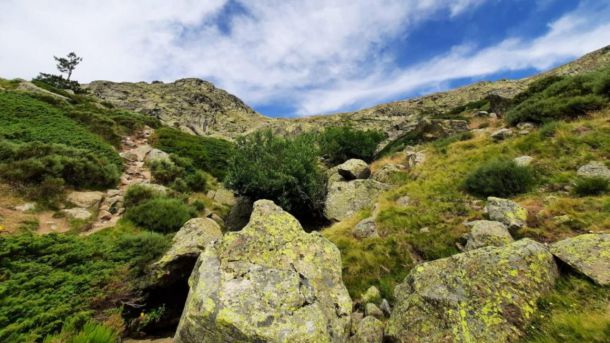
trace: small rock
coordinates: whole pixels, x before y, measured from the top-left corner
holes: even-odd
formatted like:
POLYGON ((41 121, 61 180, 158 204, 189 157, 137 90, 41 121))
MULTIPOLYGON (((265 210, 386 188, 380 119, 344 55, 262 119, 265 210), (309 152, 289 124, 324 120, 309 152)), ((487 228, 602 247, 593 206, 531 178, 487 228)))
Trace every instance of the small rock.
POLYGON ((530 156, 524 155, 525 156, 520 156, 515 158, 513 161, 514 161, 516 165, 523 167, 529 166, 534 159, 534 158, 530 156))
POLYGON ((602 178, 610 180, 610 170, 604 163, 596 161, 592 161, 578 168, 577 175, 582 177, 593 178, 602 178))
POLYGON ((396 200, 396 205, 400 207, 406 207, 410 205, 410 197, 405 195, 400 197, 396 200))
POLYGON ((472 250, 487 246, 501 246, 512 243, 513 239, 506 227, 503 223, 495 221, 478 220, 465 224, 471 227, 471 231, 468 235, 468 240, 465 247, 466 251, 472 250))
POLYGON ((381 294, 378 288, 374 286, 372 286, 367 289, 367 291, 362 295, 361 299, 363 304, 370 303, 378 303, 381 299, 381 294))
POLYGON ((365 316, 372 316, 379 319, 385 318, 383 313, 379 308, 378 306, 373 303, 367 303, 365 306, 365 316))
POLYGON ((107 221, 111 219, 112 219, 112 213, 111 213, 108 211, 100 211, 99 218, 102 220, 107 221))
POLYGON ((125 160, 131 162, 133 162, 138 161, 138 157, 135 153, 131 152, 121 152, 119 155, 125 160))
POLYGON ((347 181, 357 179, 367 179, 371 174, 370 168, 366 162, 362 160, 356 159, 351 159, 339 165, 337 168, 338 173, 347 181))
POLYGON ((524 227, 526 225, 527 215, 527 210, 511 200, 494 197, 488 197, 486 206, 485 207, 485 211, 489 219, 493 221, 497 221, 507 225, 509 229, 516 229, 524 227))
POLYGON ((68 194, 66 200, 78 207, 87 208, 98 208, 104 196, 104 193, 97 191, 89 191, 79 192, 75 191, 68 194))
POLYGON ((429 233, 430 231, 431 230, 427 227, 422 227, 424 228, 420 228, 419 232, 422 233, 429 233))
POLYGON ((84 208, 69 208, 71 209, 66 209, 60 211, 64 214, 64 215, 72 219, 81 220, 88 220, 92 215, 93 214, 86 209, 84 208))
POLYGON ((22 212, 26 212, 34 210, 36 207, 36 203, 30 202, 20 205, 15 207, 15 210, 22 212))
POLYGON ((362 320, 364 318, 364 314, 360 312, 354 312, 350 314, 351 320, 351 333, 352 335, 355 334, 359 324, 362 320))
POLYGON ((131 151, 133 153, 138 157, 138 161, 144 161, 144 160, 147 155, 152 149, 153 148, 149 145, 145 144, 146 145, 141 145, 131 151))
POLYGON ((526 130, 530 131, 534 129, 536 125, 530 122, 522 122, 516 125, 517 129, 522 130, 526 130))
POLYGON ((387 299, 382 299, 382 301, 380 305, 380 308, 384 314, 388 317, 391 315, 391 307, 387 299))
POLYGON ((498 115, 497 114, 492 112, 492 113, 489 114, 489 118, 492 119, 497 119, 498 117, 498 115))
POLYGON ((512 130, 507 128, 504 128, 494 132, 491 134, 491 138, 496 141, 500 141, 510 137, 513 135, 513 131, 512 130))
POLYGON ((368 316, 363 319, 358 323, 355 334, 349 341, 351 343, 382 343, 383 339, 384 331, 384 325, 381 321, 374 317, 368 316))
POLYGON ((479 111, 475 114, 478 116, 484 117, 489 116, 489 112, 485 111, 479 111))
POLYGON ((412 169, 424 162, 426 158, 425 154, 423 152, 407 151, 406 154, 407 169, 412 169))
POLYGON ((610 234, 584 234, 557 242, 551 245, 550 250, 553 255, 579 272, 589 277, 596 283, 603 286, 610 285, 610 234))
POLYGON ((145 156, 144 161, 149 163, 153 161, 169 159, 170 158, 169 154, 158 149, 152 148, 145 156))
POLYGON ((361 221, 353 228, 352 233, 354 237, 359 239, 375 237, 379 237, 376 227, 375 219, 371 217, 365 219, 361 221))
POLYGON ((553 221, 558 225, 559 225, 571 222, 572 221, 572 217, 568 215, 559 215, 561 216, 557 216, 553 217, 553 221))
POLYGON ((398 174, 402 172, 402 168, 403 166, 395 164, 390 163, 385 165, 374 173, 373 172, 372 178, 377 181, 384 183, 391 183, 393 180, 393 176, 398 174))

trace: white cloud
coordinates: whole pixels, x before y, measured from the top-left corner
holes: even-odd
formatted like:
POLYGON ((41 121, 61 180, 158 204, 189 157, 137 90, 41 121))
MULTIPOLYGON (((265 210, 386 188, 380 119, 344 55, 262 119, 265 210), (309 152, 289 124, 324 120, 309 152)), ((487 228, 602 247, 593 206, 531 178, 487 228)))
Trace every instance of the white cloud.
POLYGON ((220 15, 230 0, 105 0, 1 0, 0 5, 0 76, 31 78, 41 71, 51 73, 54 69, 52 55, 62 55, 73 50, 85 58, 74 76, 81 81, 108 79, 116 81, 133 81, 161 79, 167 81, 191 76, 209 79, 255 106, 289 102, 299 114, 327 113, 355 106, 369 105, 425 88, 432 89, 454 78, 483 76, 504 70, 513 70, 531 67, 542 69, 610 43, 608 20, 580 9, 551 24, 546 35, 529 42, 515 37, 481 50, 471 46, 456 47, 447 54, 422 64, 400 69, 385 48, 388 40, 409 34, 411 29, 432 17, 455 17, 481 4, 487 0, 334 0, 277 0, 257 1, 235 0, 246 11, 229 17, 220 15), (230 31, 225 33, 217 24, 220 19, 230 31))

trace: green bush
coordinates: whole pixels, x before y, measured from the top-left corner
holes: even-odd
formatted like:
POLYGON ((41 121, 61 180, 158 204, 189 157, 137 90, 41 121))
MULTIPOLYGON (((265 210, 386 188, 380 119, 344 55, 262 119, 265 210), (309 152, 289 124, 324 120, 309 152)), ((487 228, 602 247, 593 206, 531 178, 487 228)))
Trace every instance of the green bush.
POLYGON ((225 182, 229 188, 236 190, 240 194, 255 199, 267 199, 272 200, 287 211, 302 219, 315 218, 321 215, 325 193, 325 177, 318 165, 318 157, 313 136, 306 135, 288 139, 276 136, 270 131, 264 131, 240 138, 234 156, 231 160, 225 182))
MULTIPOLYGON (((56 90, 71 90, 77 93, 85 93, 85 90, 82 89, 77 81, 67 80, 61 75, 56 75, 41 73, 34 79, 33 78, 33 83, 42 88, 44 88, 53 92, 56 92, 56 90)), ((64 92, 66 95, 70 95, 68 93, 64 92)))
POLYGON ((178 177, 184 173, 184 170, 169 159, 158 159, 152 161, 148 164, 153 178, 156 182, 166 185, 171 183, 178 177))
POLYGON ((130 208, 138 205, 155 198, 159 198, 165 196, 164 193, 150 186, 139 184, 130 185, 125 194, 124 199, 124 204, 125 208, 130 208))
POLYGON ((610 183, 607 179, 599 177, 587 178, 583 177, 578 179, 575 183, 574 191, 578 196, 600 195, 606 193, 610 188, 610 183))
POLYGON ((163 198, 154 198, 128 209, 125 216, 130 221, 139 226, 152 231, 163 233, 169 233, 177 231, 184 223, 196 215, 195 210, 183 202, 177 199, 163 198))
POLYGON ((496 160, 484 164, 468 175, 464 182, 464 187, 466 191, 474 195, 481 196, 491 196, 506 197, 511 196, 529 191, 535 182, 534 174, 530 168, 516 165, 512 160, 496 160))
POLYGON ((153 146, 161 150, 181 157, 190 159, 195 167, 207 172, 216 177, 222 179, 226 173, 228 162, 231 157, 234 146, 232 143, 221 139, 208 137, 201 137, 188 134, 173 128, 163 127, 157 129, 153 141, 153 146))
POLYGON ((334 164, 341 163, 349 159, 354 158, 361 159, 367 162, 371 162, 375 156, 375 152, 379 143, 385 138, 381 132, 369 130, 365 131, 355 129, 348 126, 330 127, 325 129, 319 135, 318 141, 319 141, 320 152, 325 159, 334 164))
POLYGON ((169 185, 175 190, 179 192, 186 193, 193 191, 205 191, 207 184, 207 179, 205 173, 200 170, 197 170, 189 158, 182 158, 172 153, 169 160, 165 159, 155 160, 149 163, 149 165, 153 178, 158 182, 165 185, 169 185))
MULTIPOLYGON (((109 285, 118 281, 129 295, 144 277, 144 267, 159 257, 168 248, 170 238, 154 233, 130 233, 112 230, 89 236, 80 236, 60 234, 39 235, 26 233, 15 235, 0 235, 0 342, 28 342, 41 341, 44 337, 58 333, 66 323, 73 322, 77 317, 79 322, 85 322, 93 316, 96 310, 101 311, 115 307, 121 307, 120 303, 106 300, 109 285), (94 311, 93 303, 98 304, 94 311), (100 304, 107 304, 100 308, 100 304)), ((113 286, 111 292, 119 292, 113 286)))

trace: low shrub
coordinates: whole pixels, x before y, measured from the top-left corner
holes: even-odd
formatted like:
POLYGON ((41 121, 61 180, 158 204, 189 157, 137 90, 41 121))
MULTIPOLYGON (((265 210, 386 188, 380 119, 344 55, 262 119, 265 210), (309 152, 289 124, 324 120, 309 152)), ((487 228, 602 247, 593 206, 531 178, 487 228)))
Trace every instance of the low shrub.
POLYGON ((177 231, 187 221, 196 215, 195 210, 191 207, 178 199, 162 198, 154 198, 128 209, 125 216, 128 220, 141 227, 156 232, 165 233, 169 233, 177 231))
MULTIPOLYGON (((57 90, 71 90, 76 93, 85 93, 86 91, 80 87, 80 84, 76 81, 64 79, 62 75, 57 75, 41 73, 34 79, 33 78, 33 83, 42 88, 44 88, 50 91, 58 93, 57 90)), ((70 95, 64 91, 62 95, 70 95)))
POLYGON ((125 194, 124 199, 124 205, 127 209, 138 205, 155 198, 164 197, 162 196, 166 195, 152 187, 140 184, 135 184, 130 186, 125 194))
POLYGON ((323 130, 319 135, 318 142, 322 156, 333 164, 341 163, 349 159, 354 158, 361 159, 367 162, 371 162, 374 158, 377 147, 381 141, 385 138, 384 134, 378 131, 370 130, 358 130, 348 126, 330 127, 323 130))
POLYGON ((514 161, 508 160, 495 160, 484 164, 468 175, 464 182, 464 187, 466 191, 474 195, 486 197, 487 196, 493 196, 506 197, 511 196, 529 191, 535 182, 534 174, 530 168, 516 165, 514 161))
POLYGON ((166 185, 171 183, 178 177, 184 173, 184 169, 183 169, 177 165, 172 161, 168 159, 157 159, 159 160, 154 160, 148 163, 153 179, 157 182, 166 185))
POLYGON ((610 188, 610 181, 604 178, 599 177, 587 178, 583 177, 576 180, 574 187, 574 191, 577 195, 582 196, 600 195, 606 193, 610 188))
POLYGON ((197 169, 189 158, 182 158, 174 154, 172 154, 169 159, 153 160, 149 165, 153 178, 159 183, 170 186, 170 187, 179 192, 186 193, 193 191, 205 191, 207 184, 207 178, 204 172, 197 169))

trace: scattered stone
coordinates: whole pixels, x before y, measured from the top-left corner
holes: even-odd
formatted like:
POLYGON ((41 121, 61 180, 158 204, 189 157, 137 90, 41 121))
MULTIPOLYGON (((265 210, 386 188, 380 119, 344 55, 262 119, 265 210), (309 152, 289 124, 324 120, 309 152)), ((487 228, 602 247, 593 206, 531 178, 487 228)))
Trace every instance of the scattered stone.
POLYGON ((589 277, 596 283, 603 286, 610 285, 610 234, 584 234, 557 242, 551 245, 550 250, 553 255, 579 272, 589 277))
POLYGON ((349 341, 351 343, 382 343, 383 339, 384 331, 384 326, 383 322, 372 316, 368 316, 363 319, 358 323, 355 334, 349 341))
POLYGON ((328 185, 328 189, 327 198, 325 204, 324 213, 326 218, 333 221, 340 221, 349 217, 364 208, 373 206, 381 192, 388 189, 388 185, 379 182, 371 179, 362 180, 361 179, 345 182, 338 181, 328 185))
POLYGON ((405 167, 404 166, 390 163, 385 165, 377 171, 373 173, 372 178, 377 181, 384 183, 392 183, 394 176, 404 171, 401 170, 405 167))
POLYGON ((522 122, 516 125, 517 129, 522 130, 528 130, 530 131, 534 129, 536 125, 530 122, 522 122))
POLYGON ((517 166, 525 167, 530 165, 534 158, 530 156, 524 155, 525 156, 521 156, 517 157, 513 160, 517 166))
POLYGON ((396 303, 386 329, 386 334, 400 342, 499 342, 516 341, 523 333, 533 316, 537 300, 553 288, 559 273, 553 257, 543 245, 529 239, 524 239, 502 247, 487 247, 420 264, 411 271, 402 284, 398 285, 395 290, 396 303))
POLYGON ((66 198, 68 202, 72 203, 78 207, 87 208, 98 208, 104 196, 104 193, 97 191, 87 191, 81 192, 75 191, 68 194, 66 198))
POLYGON ((365 308, 365 316, 372 316, 379 319, 385 318, 383 313, 376 304, 372 303, 366 303, 365 308))
POLYGON ((527 210, 511 200, 494 197, 488 197, 487 200, 488 201, 485 207, 485 211, 489 219, 493 221, 498 221, 508 226, 509 229, 516 229, 524 227, 526 225, 527 215, 527 210))
POLYGON ((232 206, 236 204, 236 198, 233 192, 224 188, 221 187, 216 190, 212 190, 208 191, 207 196, 209 198, 220 204, 230 206, 232 206))
POLYGON ((489 118, 492 119, 498 119, 498 115, 497 114, 492 112, 492 113, 489 114, 489 118))
POLYGON ((387 318, 388 317, 391 315, 391 307, 387 299, 382 299, 380 306, 380 308, 387 318))
POLYGON ((22 212, 26 212, 35 210, 36 206, 36 203, 32 202, 29 202, 15 207, 15 210, 22 212))
POLYGON ((378 288, 374 286, 372 286, 367 289, 367 291, 362 295, 361 299, 362 303, 366 304, 367 303, 373 303, 378 304, 381 299, 381 294, 378 288))
POLYGON ((104 210, 101 210, 99 216, 100 220, 107 221, 111 219, 112 219, 112 213, 108 211, 104 210))
POLYGON ((121 152, 119 155, 125 160, 130 162, 134 162, 138 161, 138 155, 132 152, 121 152))
POLYGON ((144 161, 148 163, 158 160, 169 160, 170 157, 169 154, 158 149, 154 148, 153 147, 145 156, 144 161))
POLYGON ((92 214, 90 211, 84 208, 72 208, 68 209, 65 209, 61 210, 61 213, 68 217, 72 219, 79 220, 87 220, 91 218, 92 214))
POLYGON ((267 199, 255 202, 250 222, 239 232, 228 232, 220 242, 208 245, 197 261, 189 282, 191 289, 175 337, 175 343, 208 342, 343 342, 347 340, 350 329, 351 300, 342 280, 341 256, 337 247, 317 232, 307 234, 295 218, 267 199))
POLYGON ((407 151, 406 154, 407 169, 412 169, 421 164, 425 162, 426 156, 424 152, 407 151))
POLYGON ((133 153, 138 157, 137 161, 144 161, 145 158, 149 152, 153 149, 150 145, 146 144, 143 144, 139 146, 131 151, 133 153))
POLYGON ((513 131, 510 129, 506 128, 502 128, 502 129, 496 131, 491 134, 491 138, 496 141, 500 141, 508 138, 512 136, 513 135, 513 131))
POLYGON ((219 225, 211 219, 207 218, 193 218, 185 223, 172 239, 172 244, 170 248, 154 265, 155 277, 162 282, 168 282, 188 276, 192 270, 184 270, 183 265, 189 261, 191 262, 186 264, 192 268, 194 261, 204 249, 207 244, 222 239, 222 232, 219 225))
POLYGON ((489 116, 489 112, 485 111, 480 111, 476 112, 476 115, 479 116, 484 117, 489 116))
POLYGON ((356 238, 361 239, 375 237, 379 237, 376 226, 375 219, 371 217, 361 220, 352 230, 352 235, 356 238))
POLYGON ((610 180, 610 170, 604 163, 596 161, 592 161, 587 164, 582 166, 578 168, 577 175, 582 177, 593 178, 602 178, 610 180))
POLYGON ((509 244, 513 242, 513 239, 506 227, 503 223, 495 221, 479 220, 478 221, 468 222, 466 225, 471 227, 467 242, 465 248, 466 251, 472 250, 487 246, 501 246, 509 244))
POLYGON ((337 171, 346 181, 357 179, 367 179, 371 174, 370 168, 366 162, 362 160, 358 159, 349 159, 349 160, 337 166, 337 171))
POLYGON ((400 207, 406 207, 410 205, 410 201, 411 201, 410 197, 405 195, 400 197, 396 200, 396 205, 400 207))

